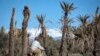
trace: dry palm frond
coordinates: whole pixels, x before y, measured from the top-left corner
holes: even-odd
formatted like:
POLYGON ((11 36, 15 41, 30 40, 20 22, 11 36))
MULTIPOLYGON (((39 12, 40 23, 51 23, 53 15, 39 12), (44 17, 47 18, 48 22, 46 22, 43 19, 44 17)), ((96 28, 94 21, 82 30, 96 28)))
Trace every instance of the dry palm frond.
POLYGON ((43 24, 44 20, 44 16, 42 15, 38 16, 40 15, 37 15, 37 18, 40 24, 43 24))

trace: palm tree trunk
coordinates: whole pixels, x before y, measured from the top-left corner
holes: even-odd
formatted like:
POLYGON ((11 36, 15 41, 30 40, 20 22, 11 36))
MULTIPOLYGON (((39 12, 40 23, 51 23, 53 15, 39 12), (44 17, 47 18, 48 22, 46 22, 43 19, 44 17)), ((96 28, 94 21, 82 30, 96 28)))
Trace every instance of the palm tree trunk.
POLYGON ((60 56, 64 55, 63 54, 63 49, 65 41, 64 39, 66 38, 66 31, 67 29, 65 25, 63 26, 62 37, 61 41, 60 50, 59 49, 60 56))
POLYGON ((67 24, 67 18, 68 14, 66 12, 63 19, 64 20, 63 23, 64 23, 62 33, 62 37, 61 41, 60 50, 59 49, 60 56, 64 55, 61 53, 63 53, 63 49, 64 43, 65 42, 64 38, 66 38, 66 34, 68 29, 67 26, 66 22, 67 24))
POLYGON ((65 33, 63 33, 61 41, 60 49, 59 54, 60 52, 60 56, 64 55, 63 54, 62 55, 63 51, 64 39, 65 33))
POLYGON ((28 52, 27 54, 28 48, 28 41, 27 32, 27 28, 29 17, 30 16, 29 13, 30 13, 28 7, 26 7, 28 6, 24 7, 24 9, 23 13, 24 17, 22 25, 22 56, 27 56, 28 52))
POLYGON ((12 13, 12 15, 10 25, 9 38, 9 56, 14 56, 14 18, 15 12, 15 8, 13 8, 12 13))
POLYGON ((42 30, 43 42, 43 47, 46 48, 46 29, 43 25, 41 28, 42 30))

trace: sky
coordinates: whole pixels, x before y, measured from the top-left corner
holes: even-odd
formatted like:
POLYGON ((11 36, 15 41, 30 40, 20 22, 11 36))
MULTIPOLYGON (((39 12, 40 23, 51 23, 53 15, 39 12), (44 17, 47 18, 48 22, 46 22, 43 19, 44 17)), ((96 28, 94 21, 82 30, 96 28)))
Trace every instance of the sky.
POLYGON ((14 18, 16 22, 17 20, 17 28, 21 28, 22 27, 22 23, 23 17, 22 12, 24 8, 24 6, 28 6, 31 12, 31 14, 28 25, 28 29, 37 28, 39 27, 38 20, 37 22, 36 15, 41 15, 42 13, 45 17, 45 20, 46 28, 53 29, 59 29, 61 28, 61 24, 59 22, 59 18, 60 20, 63 15, 63 11, 60 6, 59 2, 64 1, 68 3, 74 3, 74 7, 76 7, 76 9, 72 11, 70 15, 68 16, 73 20, 75 21, 70 25, 75 26, 79 26, 79 21, 78 23, 77 18, 79 15, 83 15, 87 14, 85 15, 90 15, 90 16, 94 14, 95 12, 96 7, 99 6, 100 8, 100 0, 0 0, 0 27, 4 26, 6 28, 4 29, 9 29, 10 21, 12 12, 12 8, 15 8, 15 16, 14 18), (47 21, 51 21, 53 23, 51 23, 47 21))

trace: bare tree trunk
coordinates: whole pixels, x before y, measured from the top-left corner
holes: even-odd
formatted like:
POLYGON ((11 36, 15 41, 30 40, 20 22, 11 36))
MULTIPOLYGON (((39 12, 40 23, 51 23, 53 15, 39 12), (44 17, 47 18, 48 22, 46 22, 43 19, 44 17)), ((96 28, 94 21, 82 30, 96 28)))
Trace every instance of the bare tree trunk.
POLYGON ((14 18, 15 12, 15 8, 13 8, 12 13, 10 25, 9 38, 9 56, 14 56, 14 18))
POLYGON ((43 25, 41 28, 42 30, 43 42, 43 47, 46 48, 46 29, 43 25))
POLYGON ((27 6, 25 6, 23 12, 24 17, 22 25, 22 56, 27 56, 28 52, 27 54, 28 48, 28 42, 27 31, 27 27, 30 14, 30 12, 27 6))

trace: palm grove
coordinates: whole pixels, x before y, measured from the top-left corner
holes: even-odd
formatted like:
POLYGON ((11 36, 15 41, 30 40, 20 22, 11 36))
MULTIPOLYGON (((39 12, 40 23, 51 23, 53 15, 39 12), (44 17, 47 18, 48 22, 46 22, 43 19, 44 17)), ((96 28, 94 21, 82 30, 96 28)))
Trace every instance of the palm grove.
MULTIPOLYGON (((61 7, 63 11, 63 16, 60 20, 60 21, 62 25, 61 29, 62 33, 62 35, 61 39, 55 40, 50 36, 48 36, 46 30, 46 26, 44 22, 44 16, 42 15, 37 15, 37 19, 41 27, 41 32, 39 36, 37 37, 41 43, 44 48, 45 48, 45 52, 47 56, 75 56, 75 54, 79 54, 83 56, 100 56, 100 29, 99 31, 100 27, 100 20, 99 7, 96 8, 96 10, 94 9, 95 12, 93 16, 92 17, 93 20, 91 22, 87 20, 90 19, 90 16, 86 15, 80 15, 77 17, 78 21, 82 24, 80 26, 76 28, 72 27, 71 27, 69 23, 73 21, 69 18, 69 14, 72 13, 73 9, 74 10, 78 8, 75 8, 73 3, 69 4, 64 2, 60 2, 61 7), (71 31, 74 35, 75 33, 75 38, 71 39, 72 38, 67 38, 67 36, 68 36, 71 31)), ((25 5, 23 12, 23 16, 24 18, 22 24, 22 29, 18 29, 16 26, 17 22, 14 20, 15 12, 15 8, 13 8, 12 13, 10 24, 10 27, 8 33, 6 33, 4 27, 2 26, 0 30, 0 56, 27 56, 29 49, 29 40, 27 31, 28 21, 30 17, 30 11, 28 7, 26 6, 25 5)))

